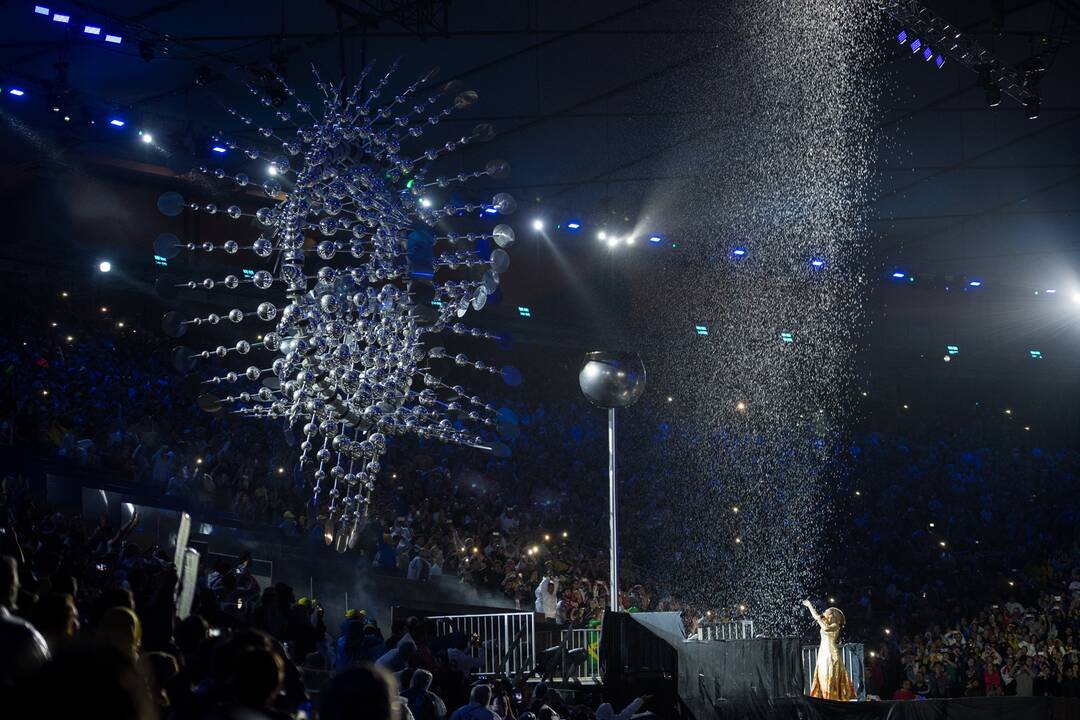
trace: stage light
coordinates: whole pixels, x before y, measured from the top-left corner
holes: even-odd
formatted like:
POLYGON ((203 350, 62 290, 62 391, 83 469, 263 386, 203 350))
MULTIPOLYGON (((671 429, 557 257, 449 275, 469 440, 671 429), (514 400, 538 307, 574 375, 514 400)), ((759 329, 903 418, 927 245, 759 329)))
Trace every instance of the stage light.
POLYGON ((653 235, 649 237, 649 242, 652 244, 659 244, 663 242, 663 238, 658 235, 653 235))
POLYGON ((544 223, 542 219, 537 218, 532 221, 532 226, 533 230, 538 232, 543 231, 544 227, 544 223))
POLYGON ((740 537, 736 537, 735 539, 735 543, 737 544, 741 544, 742 542, 741 538, 740 537))
POLYGON ((66 341, 69 342, 69 343, 74 341, 74 337, 70 335, 66 336, 66 341))
POLYGON ((603 241, 607 239, 607 234, 604 230, 600 230, 597 234, 597 239, 601 241, 603 241))
POLYGON ((581 227, 581 223, 575 220, 566 222, 566 226, 569 231, 574 232, 578 231, 581 227))
POLYGON ((920 38, 916 38, 911 41, 910 45, 911 51, 914 54, 918 52, 922 48, 923 44, 920 38))
POLYGON ((968 283, 969 287, 976 288, 978 288, 982 286, 982 282, 978 280, 973 280, 968 283))
POLYGON ((550 534, 545 534, 544 536, 544 540, 545 542, 549 542, 551 538, 550 534))
MULTIPOLYGON (((267 171, 270 176, 275 176, 279 173, 275 164, 269 164, 267 171)), ((430 207, 430 200, 427 200, 427 204, 425 205, 423 200, 421 200, 421 204, 425 207, 430 207)))
POLYGON ((884 628, 884 634, 887 635, 891 635, 891 630, 888 628, 884 628))
POLYGON ((732 255, 737 258, 741 258, 747 256, 747 250, 743 248, 736 248, 732 251, 732 255))
POLYGON ((435 307, 442 307, 443 305, 442 301, 437 299, 433 299, 430 304, 435 307))
POLYGON ((736 411, 741 412, 745 412, 747 408, 745 401, 738 401, 735 406, 736 411))
POLYGON ((907 410, 909 409, 909 405, 908 404, 905 404, 901 407, 905 410, 907 410))
POLYGON ((673 401, 673 397, 668 395, 666 399, 668 403, 674 402, 673 401))
POLYGON ((101 34, 102 30, 100 27, 89 25, 85 25, 83 31, 86 34, 97 36, 101 34))
POLYGON ((51 14, 50 8, 44 6, 36 5, 35 4, 34 9, 35 14, 43 15, 47 16, 51 14))
POLYGON ((1074 292, 1072 295, 1072 300, 1075 304, 1076 303, 1080 304, 1080 292, 1074 292))
POLYGON ((625 241, 627 245, 631 245, 635 244, 636 240, 636 236, 632 235, 630 235, 626 237, 625 241))
POLYGON ((1044 292, 1047 294, 1056 294, 1056 289, 1046 289, 1044 292))
POLYGON ((945 57, 940 54, 938 54, 935 59, 935 64, 938 69, 942 68, 945 62, 945 57))
POLYGON ((1031 359, 1043 359, 1043 356, 1040 350, 1034 349, 1030 349, 1029 352, 1031 359))
POLYGON ((12 88, 8 90, 9 94, 17 97, 21 97, 25 95, 25 93, 22 89, 16 88, 12 88))
POLYGON ((856 490, 854 494, 857 496, 861 496, 861 491, 857 490, 856 490))
POLYGON ((703 325, 695 325, 695 329, 696 333, 700 336, 705 336, 709 335, 707 326, 703 325))
POLYGON ((495 214, 497 213, 497 209, 493 207, 487 207, 484 209, 484 213, 489 214, 495 214))
POLYGON ((1030 426, 1025 426, 1024 429, 1026 431, 1030 431, 1030 426))
POLYGON ((105 313, 109 311, 108 310, 107 306, 103 306, 99 309, 101 313, 105 313))
POLYGON ((109 120, 109 124, 115 127, 124 127, 127 123, 123 120, 118 118, 114 118, 109 120))
POLYGON ((794 341, 793 333, 789 332, 780 332, 780 339, 785 343, 793 343, 794 341))
POLYGON ((211 148, 211 150, 216 153, 223 154, 227 152, 227 147, 216 145, 211 148))
POLYGON ((908 34, 906 29, 901 29, 897 36, 898 43, 902 45, 906 43, 908 39, 908 34))
POLYGON ((108 34, 106 34, 105 38, 105 42, 116 44, 121 44, 123 39, 119 36, 108 34))
POLYGON ((732 510, 734 514, 739 512, 739 510, 738 506, 733 506, 732 510))
POLYGON ((958 346, 954 345, 947 345, 947 351, 949 355, 956 355, 960 352, 958 346))
POLYGON ((54 328, 58 326, 58 323, 54 321, 49 324, 54 328))
POLYGON ((923 56, 925 61, 929 62, 933 57, 933 51, 929 46, 925 46, 923 50, 923 56))
POLYGON ((70 21, 70 15, 63 14, 59 13, 54 13, 52 17, 53 21, 64 24, 68 24, 70 21))
POLYGON ((250 279, 254 277, 255 273, 254 269, 243 268, 242 273, 245 279, 250 279))
POLYGON ((125 325, 123 321, 119 321, 117 324, 118 329, 119 328, 123 328, 125 325))
POLYGON ((901 271, 894 271, 891 275, 892 278, 897 279, 902 279, 906 277, 906 273, 905 273, 901 271))
MULTIPOLYGON (((431 200, 427 197, 423 197, 420 201, 420 205, 425 208, 430 208, 432 204, 431 200)), ((275 172, 272 165, 271 167, 271 174, 275 174, 276 170, 275 172)))
POLYGON ((568 531, 563 531, 562 534, 563 539, 568 538, 568 531))
POLYGON ((519 316, 523 318, 531 318, 531 311, 529 307, 523 306, 518 306, 517 311, 518 309, 519 316))
POLYGON ((943 540, 939 542, 940 547, 945 548, 946 546, 946 542, 943 540))
POLYGON ((943 361, 947 363, 951 362, 952 359, 950 355, 946 355, 944 356, 943 357, 943 361))
POLYGON ((69 293, 66 291, 62 291, 61 294, 62 297, 65 298, 69 297, 69 293))
POLYGON ((102 273, 109 273, 112 269, 111 262, 107 261, 101 261, 98 265, 98 270, 102 273))
POLYGON ((154 258, 155 264, 162 267, 167 267, 168 263, 167 259, 163 256, 154 254, 154 258))
POLYGON ((70 116, 66 115, 63 118, 65 122, 70 122, 70 116))
POLYGON ((1012 414, 1012 413, 1011 409, 1005 409, 1004 413, 1007 415, 1011 416, 1012 414))
POLYGON ((1012 587, 1015 585, 1014 581, 1010 580, 1009 579, 1008 584, 1011 588, 1012 587))
POLYGON ((811 266, 817 269, 819 269, 825 266, 825 261, 819 258, 813 258, 810 262, 811 266))
POLYGON ((151 144, 153 141, 153 136, 149 133, 143 132, 140 136, 143 143, 147 144, 151 144))

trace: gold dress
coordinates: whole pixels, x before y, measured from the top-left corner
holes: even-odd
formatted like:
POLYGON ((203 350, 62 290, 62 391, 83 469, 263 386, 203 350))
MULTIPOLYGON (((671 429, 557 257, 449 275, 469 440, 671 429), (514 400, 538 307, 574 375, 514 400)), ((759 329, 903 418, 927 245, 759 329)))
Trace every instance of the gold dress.
POLYGON ((842 701, 855 700, 857 697, 847 669, 844 663, 839 643, 840 625, 822 623, 820 631, 820 643, 810 693, 811 697, 842 701))

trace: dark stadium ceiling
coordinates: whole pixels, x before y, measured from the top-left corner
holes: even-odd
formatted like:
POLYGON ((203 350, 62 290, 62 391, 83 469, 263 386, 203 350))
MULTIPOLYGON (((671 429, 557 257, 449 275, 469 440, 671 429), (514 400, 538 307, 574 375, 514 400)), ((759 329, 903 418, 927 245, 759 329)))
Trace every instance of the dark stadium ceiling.
MULTIPOLYGON (((18 0, 1 5, 0 88, 18 84, 48 102, 18 107, 4 97, 5 137, 28 141, 4 143, 0 158, 9 168, 26 168, 50 155, 117 167, 116 173, 167 177, 169 162, 149 155, 131 141, 86 125, 87 118, 122 115, 131 127, 151 128, 161 142, 206 156, 211 131, 237 127, 213 99, 235 93, 243 70, 274 64, 302 87, 311 63, 328 75, 355 75, 369 58, 385 64, 400 58, 405 77, 439 66, 439 80, 460 79, 480 94, 480 103, 457 120, 463 130, 478 122, 493 122, 498 137, 468 161, 507 158, 515 170, 503 185, 520 199, 518 230, 524 237, 537 214, 550 225, 578 218, 593 227, 602 219, 638 224, 651 196, 708 180, 693 174, 694 155, 715 152, 708 133, 698 130, 702 113, 738 112, 736 108, 706 106, 696 94, 711 69, 702 61, 718 44, 753 40, 730 37, 708 19, 713 3, 648 0, 633 2, 409 2, 398 0, 94 2, 37 3, 71 15, 70 27, 34 12, 34 4, 18 0), (123 39, 110 44, 77 31, 89 23, 123 39), (54 97, 64 110, 51 112, 54 97)), ((880 156, 879 195, 873 214, 875 271, 899 267, 928 276, 986 279, 1001 288, 1080 287, 1075 265, 1080 253, 1080 62, 1074 42, 1080 22, 1080 3, 1073 0, 930 1, 926 3, 1013 66, 1042 57, 1041 116, 1033 121, 1010 99, 991 110, 974 74, 954 61, 937 70, 896 45, 894 25, 883 19, 880 39, 888 59, 876 70, 884 86, 880 122, 886 141, 880 156)), ((577 267, 613 265, 588 234, 557 234, 552 241, 577 267)), ((669 238, 702 231, 698 219, 684 215, 648 218, 648 228, 669 238)), ((518 281, 516 303, 543 303, 553 292, 535 279, 518 281)), ((619 262, 647 263, 649 251, 672 251, 641 244, 619 262)), ((13 192, 11 176, 2 185, 4 194, 13 192)))

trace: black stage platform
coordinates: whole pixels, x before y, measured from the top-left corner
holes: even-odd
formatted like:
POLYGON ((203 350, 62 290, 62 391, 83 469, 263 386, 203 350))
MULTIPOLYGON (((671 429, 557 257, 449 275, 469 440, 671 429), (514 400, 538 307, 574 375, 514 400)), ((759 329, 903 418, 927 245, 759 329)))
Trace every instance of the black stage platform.
POLYGON ((606 693, 623 702, 645 693, 657 696, 650 709, 674 708, 671 714, 661 716, 699 720, 755 718, 765 720, 815 720, 819 719, 872 720, 1080 720, 1080 698, 962 698, 943 700, 836 703, 802 696, 803 680, 799 640, 790 638, 742 640, 726 642, 685 642, 678 613, 610 613, 605 614, 600 650, 600 669, 606 693))

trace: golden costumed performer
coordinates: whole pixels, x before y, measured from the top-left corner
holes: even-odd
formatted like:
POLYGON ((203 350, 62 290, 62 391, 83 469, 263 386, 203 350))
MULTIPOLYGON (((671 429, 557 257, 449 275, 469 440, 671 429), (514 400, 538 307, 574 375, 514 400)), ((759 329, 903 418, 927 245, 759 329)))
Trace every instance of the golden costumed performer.
POLYGON ((820 627, 820 643, 810 693, 811 697, 842 701, 855 700, 857 696, 847 669, 844 663, 838 638, 846 620, 844 615, 838 608, 830 607, 822 615, 817 612, 810 600, 806 600, 802 603, 809 611, 820 627))

